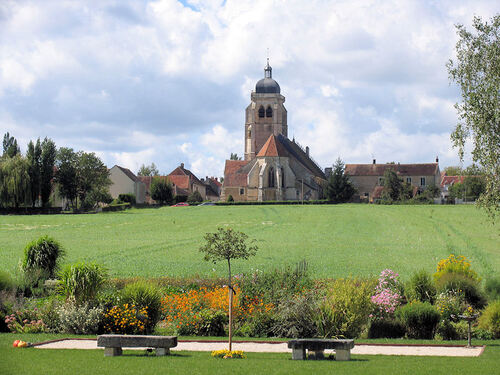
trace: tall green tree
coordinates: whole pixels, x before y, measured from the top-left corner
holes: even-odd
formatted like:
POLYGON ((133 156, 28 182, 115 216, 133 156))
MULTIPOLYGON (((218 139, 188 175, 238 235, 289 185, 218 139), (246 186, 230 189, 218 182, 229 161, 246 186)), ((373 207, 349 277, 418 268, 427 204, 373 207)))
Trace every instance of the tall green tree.
POLYGON ((29 166, 29 171, 28 169, 31 197, 31 201, 32 207, 34 207, 40 195, 41 177, 41 158, 42 150, 41 145, 39 137, 36 142, 30 141, 28 145, 26 156, 29 166))
POLYGON ((231 260, 236 259, 247 259, 251 256, 255 256, 258 247, 252 243, 247 244, 248 237, 245 233, 234 230, 230 228, 225 229, 220 226, 215 233, 206 233, 204 237, 206 243, 200 248, 200 252, 204 253, 204 260, 213 262, 214 264, 220 261, 227 262, 228 268, 228 287, 229 309, 229 351, 232 351, 232 314, 233 290, 231 267, 231 260))
POLYGON ((3 158, 0 161, 0 203, 6 207, 13 206, 17 208, 19 207, 30 199, 29 169, 29 165, 26 159, 20 154, 16 154, 15 156, 3 158))
POLYGON ((46 137, 41 144, 42 153, 41 151, 40 183, 40 192, 42 207, 46 207, 49 201, 52 190, 54 175, 54 168, 56 160, 57 152, 56 146, 54 142, 50 139, 46 137))
POLYGON ((154 163, 150 163, 152 164, 147 166, 144 164, 142 164, 137 174, 139 175, 137 176, 157 176, 159 175, 159 171, 155 164, 154 163))
POLYGON ((238 153, 231 153, 230 158, 230 160, 241 160, 243 159, 236 154, 238 153))
POLYGON ((465 145, 468 139, 472 139, 473 144, 472 157, 473 161, 483 167, 486 177, 486 190, 478 200, 478 204, 486 209, 493 219, 500 211, 500 14, 496 14, 490 22, 484 21, 479 17, 474 17, 473 24, 473 32, 469 31, 462 25, 457 25, 457 32, 459 39, 456 45, 456 61, 451 60, 447 63, 447 67, 450 79, 460 87, 462 100, 455 105, 458 112, 460 121, 456 126, 451 136, 454 147, 458 147, 459 156, 463 161, 465 145))
POLYGON ((163 178, 157 177, 153 177, 151 184, 150 189, 151 198, 156 201, 163 205, 172 203, 173 198, 173 191, 171 183, 163 178))
POLYGON ((412 189, 411 185, 405 182, 397 176, 396 172, 392 168, 388 168, 384 171, 383 184, 384 188, 382 193, 382 197, 387 200, 397 201, 402 200, 410 199, 412 196, 412 189))
POLYGON ((3 143, 3 155, 1 156, 13 157, 18 154, 20 154, 20 149, 17 143, 17 140, 7 132, 7 133, 4 134, 3 143))
POLYGON ((78 192, 77 170, 78 160, 78 155, 74 152, 72 148, 60 147, 57 153, 56 162, 57 172, 56 170, 55 179, 58 184, 58 188, 60 196, 66 199, 70 202, 72 207, 76 207, 78 192))
POLYGON ((340 203, 347 202, 351 200, 356 191, 356 190, 349 178, 345 173, 345 166, 342 160, 338 158, 335 163, 333 167, 332 175, 329 177, 328 184, 326 188, 326 193, 327 199, 331 201, 336 203, 340 203))
POLYGON ((99 197, 94 193, 98 192, 104 194, 112 183, 109 177, 109 172, 107 168, 100 158, 93 153, 79 152, 77 154, 77 166, 76 170, 77 176, 77 191, 78 197, 84 209, 92 208, 95 204, 94 198, 99 197), (87 197, 90 192, 94 192, 91 196, 93 201, 87 201, 87 197))

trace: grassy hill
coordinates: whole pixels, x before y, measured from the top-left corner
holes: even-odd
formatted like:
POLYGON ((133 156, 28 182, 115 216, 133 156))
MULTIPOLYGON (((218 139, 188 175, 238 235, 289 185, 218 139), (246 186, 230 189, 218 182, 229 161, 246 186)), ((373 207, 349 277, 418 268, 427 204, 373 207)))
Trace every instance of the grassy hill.
POLYGON ((406 280, 414 270, 423 269, 433 272, 438 261, 452 253, 464 255, 472 261, 472 267, 484 278, 500 272, 500 225, 489 222, 485 214, 472 206, 387 206, 346 204, 348 205, 301 206, 187 207, 152 209, 135 209, 124 212, 89 215, 15 216, 0 216, 0 268, 15 273, 26 243, 47 233, 62 243, 67 252, 65 264, 80 260, 97 262, 108 267, 112 275, 118 277, 141 276, 148 277, 171 276, 225 276, 225 265, 215 265, 203 261, 198 249, 202 243, 204 233, 215 230, 219 226, 229 226, 246 233, 257 241, 259 248, 257 256, 246 261, 235 262, 234 271, 267 270, 294 264, 305 258, 316 277, 366 276, 376 275, 384 268, 394 269, 406 280))

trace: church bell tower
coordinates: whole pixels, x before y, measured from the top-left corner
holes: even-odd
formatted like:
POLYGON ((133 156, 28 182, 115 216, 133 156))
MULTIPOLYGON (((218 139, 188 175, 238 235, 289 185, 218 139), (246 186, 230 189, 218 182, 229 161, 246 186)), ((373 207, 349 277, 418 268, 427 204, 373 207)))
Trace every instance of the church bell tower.
POLYGON ((245 125, 245 160, 253 160, 271 134, 277 135, 281 134, 287 137, 287 111, 284 105, 285 97, 280 94, 280 86, 272 77, 272 69, 267 59, 267 64, 264 70, 264 78, 257 82, 255 90, 251 94, 251 104, 246 108, 245 125))

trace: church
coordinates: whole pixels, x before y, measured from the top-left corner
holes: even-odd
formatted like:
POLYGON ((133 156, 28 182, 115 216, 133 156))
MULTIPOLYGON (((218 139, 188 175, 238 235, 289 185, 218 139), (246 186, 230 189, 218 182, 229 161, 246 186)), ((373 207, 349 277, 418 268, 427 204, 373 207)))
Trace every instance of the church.
POLYGON ((246 109, 244 134, 245 140, 244 160, 226 160, 221 200, 227 200, 230 195, 236 201, 274 201, 319 199, 322 195, 322 190, 326 182, 325 174, 315 161, 310 157, 308 146, 304 149, 294 140, 288 139, 287 111, 284 105, 285 97, 281 94, 279 85, 272 77, 272 69, 268 61, 264 71, 264 78, 257 82, 255 89, 251 94, 251 102, 246 109))

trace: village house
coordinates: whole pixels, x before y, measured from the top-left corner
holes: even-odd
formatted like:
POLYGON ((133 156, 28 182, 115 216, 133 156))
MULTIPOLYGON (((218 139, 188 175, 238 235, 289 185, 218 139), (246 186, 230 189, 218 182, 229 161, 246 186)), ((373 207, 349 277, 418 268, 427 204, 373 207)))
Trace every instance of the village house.
POLYGON ((134 194, 136 201, 136 203, 141 204, 145 203, 146 199, 146 187, 144 183, 132 172, 129 169, 116 165, 109 170, 112 183, 109 188, 109 192, 113 199, 117 199, 120 194, 134 194))
POLYGON ((377 164, 375 158, 371 164, 345 164, 345 173, 350 179, 357 190, 357 194, 360 200, 365 200, 372 202, 380 197, 382 192, 384 183, 383 179, 386 169, 392 169, 405 182, 410 183, 413 187, 413 195, 421 193, 430 186, 440 186, 441 180, 441 175, 439 167, 439 161, 437 157, 435 163, 425 163, 405 164, 395 163, 377 164))

